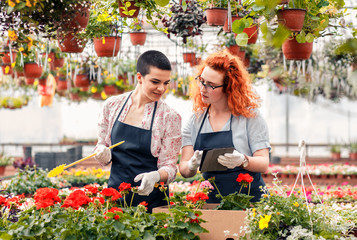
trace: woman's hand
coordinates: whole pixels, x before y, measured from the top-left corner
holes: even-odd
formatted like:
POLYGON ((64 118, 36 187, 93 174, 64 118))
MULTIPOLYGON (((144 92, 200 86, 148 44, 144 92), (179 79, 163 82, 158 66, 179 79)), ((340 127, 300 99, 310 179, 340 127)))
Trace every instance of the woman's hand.
POLYGON ((197 169, 200 165, 202 158, 203 151, 196 150, 191 158, 188 162, 188 168, 192 171, 196 171, 197 169))
POLYGON ((217 160, 222 165, 230 169, 232 169, 234 168, 242 165, 245 159, 245 156, 241 153, 237 152, 239 151, 234 150, 233 153, 227 153, 223 155, 220 155, 217 160))
POLYGON ((153 191, 155 184, 156 183, 160 181, 161 177, 160 178, 160 173, 157 171, 153 171, 146 173, 142 173, 136 176, 134 179, 135 182, 142 181, 140 186, 138 188, 138 194, 141 195, 147 196, 153 191))
POLYGON ((111 155, 111 150, 107 147, 103 145, 98 145, 98 146, 95 152, 98 153, 95 156, 95 158, 100 164, 104 166, 109 164, 111 160, 112 156, 111 155))

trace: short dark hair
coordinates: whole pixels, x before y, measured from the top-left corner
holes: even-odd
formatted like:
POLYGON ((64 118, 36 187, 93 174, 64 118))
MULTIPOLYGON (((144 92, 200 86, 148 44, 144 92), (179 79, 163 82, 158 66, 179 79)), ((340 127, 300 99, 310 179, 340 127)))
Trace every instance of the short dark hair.
POLYGON ((138 59, 137 64, 137 72, 140 72, 142 76, 144 76, 148 74, 150 70, 150 67, 153 66, 162 70, 172 70, 170 62, 166 55, 159 51, 154 50, 150 50, 141 54, 138 59))

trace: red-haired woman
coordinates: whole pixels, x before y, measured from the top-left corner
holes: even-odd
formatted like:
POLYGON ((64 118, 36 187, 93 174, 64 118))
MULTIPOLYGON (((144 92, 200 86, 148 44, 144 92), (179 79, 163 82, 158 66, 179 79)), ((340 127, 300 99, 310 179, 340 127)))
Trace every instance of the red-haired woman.
MULTIPOLYGON (((266 171, 269 164, 269 152, 270 148, 268 131, 266 123, 258 111, 260 97, 253 91, 248 73, 240 59, 225 51, 212 54, 198 67, 197 84, 192 93, 194 113, 189 120, 183 131, 182 156, 179 167, 182 176, 191 177, 195 175, 200 164, 203 150, 223 148, 234 148, 233 153, 227 153, 218 157, 217 161, 228 169, 224 171, 218 171, 204 172, 202 176, 206 179, 213 177, 220 193, 225 196, 229 194, 240 190, 241 185, 236 180, 239 173, 249 173, 254 178, 250 188, 250 195, 254 196, 253 201, 258 201, 261 197, 260 186, 266 186, 260 174, 266 171)), ((210 192, 208 203, 219 203, 220 199, 216 198, 217 190, 210 192)), ((248 188, 243 188, 241 193, 248 194, 248 188)))

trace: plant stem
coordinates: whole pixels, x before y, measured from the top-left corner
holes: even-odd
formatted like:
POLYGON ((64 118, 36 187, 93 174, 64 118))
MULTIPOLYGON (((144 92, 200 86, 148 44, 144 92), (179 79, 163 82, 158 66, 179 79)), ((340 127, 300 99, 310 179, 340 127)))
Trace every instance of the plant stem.
POLYGON ((223 197, 220 192, 215 182, 213 180, 213 183, 218 193, 218 195, 221 196, 219 197, 223 199, 223 197))
POLYGON ((243 186, 243 183, 241 186, 238 194, 240 194, 243 186))
POLYGON ((130 209, 132 206, 132 204, 135 193, 133 192, 130 204, 130 209))

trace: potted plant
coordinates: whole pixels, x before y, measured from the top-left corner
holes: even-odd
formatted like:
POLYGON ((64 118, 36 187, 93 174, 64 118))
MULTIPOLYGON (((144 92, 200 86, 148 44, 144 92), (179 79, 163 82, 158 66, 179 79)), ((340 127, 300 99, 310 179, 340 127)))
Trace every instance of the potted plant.
POLYGON ((198 4, 197 0, 193 0, 189 1, 184 1, 183 4, 177 3, 173 3, 170 9, 171 11, 170 16, 164 16, 161 20, 163 24, 167 29, 167 35, 170 39, 170 33, 178 37, 182 37, 183 43, 187 43, 187 37, 193 37, 202 33, 201 25, 205 22, 204 18, 204 14, 200 4, 198 4))
POLYGON ((0 175, 4 175, 6 166, 12 165, 13 161, 13 158, 8 156, 5 156, 4 153, 0 153, 0 175))
POLYGON ((135 27, 134 31, 133 31, 129 33, 131 42, 134 46, 139 45, 144 45, 146 40, 147 33, 144 30, 142 25, 143 25, 142 21, 138 22, 135 23, 135 27))
POLYGON ((299 33, 292 33, 291 37, 284 42, 282 48, 284 54, 286 59, 293 60, 303 60, 308 59, 311 55, 313 47, 313 40, 316 38, 321 37, 328 33, 325 30, 329 25, 331 19, 340 17, 343 14, 339 13, 335 13, 343 6, 338 2, 320 1, 296 0, 289 2, 289 7, 293 7, 301 9, 305 9, 307 12, 304 19, 304 23, 302 28, 299 33))
POLYGON ((341 158, 341 148, 342 148, 341 144, 335 143, 337 144, 331 144, 330 146, 331 158, 334 160, 340 160, 341 158))
POLYGON ((350 160, 357 160, 357 142, 351 142, 349 145, 349 156, 350 160))
POLYGON ((231 1, 229 0, 203 0, 205 1, 200 1, 203 7, 206 14, 207 22, 208 25, 213 26, 224 26, 225 23, 227 19, 228 13, 228 1, 231 1))

